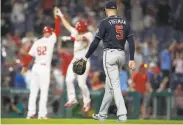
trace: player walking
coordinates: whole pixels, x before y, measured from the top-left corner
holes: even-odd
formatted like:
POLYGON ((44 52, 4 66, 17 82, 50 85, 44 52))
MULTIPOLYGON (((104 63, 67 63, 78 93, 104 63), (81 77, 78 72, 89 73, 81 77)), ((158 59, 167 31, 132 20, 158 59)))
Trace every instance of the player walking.
POLYGON ((38 118, 41 119, 47 119, 47 109, 46 107, 47 103, 48 93, 50 81, 50 70, 52 57, 53 53, 54 45, 56 42, 58 35, 59 37, 60 31, 60 24, 61 20, 58 16, 58 11, 57 13, 58 8, 54 8, 55 28, 55 30, 54 30, 50 27, 44 27, 43 32, 44 36, 40 39, 34 42, 29 52, 29 55, 27 59, 23 62, 23 66, 22 73, 23 74, 26 72, 28 64, 32 60, 33 56, 35 58, 34 63, 32 70, 33 76, 32 75, 32 80, 30 86, 30 92, 28 106, 28 110, 27 119, 30 119, 34 117, 36 113, 36 102, 39 90, 40 90, 40 96, 39 107, 38 118))
POLYGON ((134 52, 135 50, 133 37, 131 33, 130 29, 127 23, 123 18, 116 15, 117 11, 117 7, 115 2, 113 1, 107 1, 105 5, 105 10, 107 16, 109 16, 101 21, 98 27, 98 31, 93 41, 90 46, 88 51, 84 59, 79 62, 83 62, 83 60, 87 61, 87 60, 97 47, 101 39, 102 40, 103 40, 104 45, 103 64, 106 76, 106 81, 105 92, 101 106, 98 114, 93 114, 93 118, 97 120, 103 120, 107 118, 108 109, 112 100, 113 96, 117 107, 117 116, 119 117, 119 121, 123 121, 122 122, 127 120, 126 116, 127 112, 122 94, 121 95, 120 84, 120 76, 119 76, 122 65, 125 64, 125 55, 124 48, 126 40, 127 40, 129 44, 130 58, 129 64, 129 68, 133 70, 135 68, 134 57, 134 52))
POLYGON ((67 93, 68 97, 68 101, 65 105, 66 107, 70 107, 72 104, 76 104, 77 102, 74 85, 73 83, 75 78, 77 77, 78 83, 80 88, 82 92, 83 98, 83 111, 86 112, 90 109, 90 100, 91 102, 89 90, 86 84, 86 82, 90 67, 90 65, 89 60, 86 66, 86 72, 82 75, 76 75, 73 71, 72 66, 73 68, 73 62, 77 60, 83 58, 86 53, 90 44, 92 41, 93 36, 91 32, 88 32, 87 28, 87 24, 83 21, 80 21, 76 23, 75 28, 71 26, 65 18, 61 11, 58 12, 60 12, 60 16, 62 20, 64 27, 71 33, 71 37, 69 39, 73 40, 74 42, 74 56, 71 62, 68 67, 66 77, 67 93))

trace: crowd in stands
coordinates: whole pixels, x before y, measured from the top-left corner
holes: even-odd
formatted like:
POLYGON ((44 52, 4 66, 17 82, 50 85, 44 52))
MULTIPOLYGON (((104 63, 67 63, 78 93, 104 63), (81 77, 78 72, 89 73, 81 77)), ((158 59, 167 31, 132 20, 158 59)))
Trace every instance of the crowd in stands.
MULTIPOLYGON (((175 91, 176 104, 178 108, 178 113, 183 114, 183 105, 181 100, 183 100, 183 28, 181 23, 182 17, 179 16, 183 14, 183 4, 182 0, 117 0, 119 8, 119 15, 124 17, 131 24, 131 28, 134 33, 134 37, 136 49, 135 56, 136 68, 135 72, 132 73, 128 71, 127 65, 124 66, 120 73, 121 87, 122 92, 135 91, 139 92, 142 96, 146 96, 153 91, 161 92, 164 91, 175 91)), ((21 62, 25 57, 33 42, 42 37, 42 30, 45 25, 54 26, 52 10, 53 6, 56 5, 63 11, 65 17, 74 25, 79 20, 85 20, 88 24, 89 31, 95 34, 98 22, 105 17, 104 9, 104 0, 24 0, 2 0, 1 31, 2 36, 1 41, 1 86, 5 88, 11 88, 28 89, 31 81, 31 70, 29 70, 23 77, 21 74, 21 62)), ((53 62, 52 60, 51 83, 51 88, 55 95, 60 95, 64 89, 64 82, 67 68, 73 56, 73 43, 70 41, 62 41, 59 39, 54 51, 53 62)), ((105 77, 102 62, 102 42, 100 42, 99 46, 92 56, 91 59, 91 71, 88 77, 87 84, 91 90, 97 90, 104 89, 105 83, 105 77)), ((60 37, 71 35, 62 26, 60 37)), ((147 115, 142 113, 144 117, 147 115)), ((31 69, 31 65, 28 67, 31 69)))

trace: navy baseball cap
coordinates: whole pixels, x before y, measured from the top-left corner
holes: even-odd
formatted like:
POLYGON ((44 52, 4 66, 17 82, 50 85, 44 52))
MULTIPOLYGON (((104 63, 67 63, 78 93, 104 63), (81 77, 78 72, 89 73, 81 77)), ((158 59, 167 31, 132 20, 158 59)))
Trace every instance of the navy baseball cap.
POLYGON ((105 8, 108 9, 117 9, 116 1, 114 0, 110 0, 105 3, 105 8))

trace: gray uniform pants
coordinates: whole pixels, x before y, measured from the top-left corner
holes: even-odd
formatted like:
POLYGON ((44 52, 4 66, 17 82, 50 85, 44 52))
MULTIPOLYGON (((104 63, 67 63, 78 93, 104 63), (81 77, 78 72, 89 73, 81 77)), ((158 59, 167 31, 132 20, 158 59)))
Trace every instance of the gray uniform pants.
POLYGON ((99 114, 102 116, 107 116, 108 112, 108 109, 112 101, 113 97, 114 97, 115 102, 117 109, 117 116, 122 115, 126 115, 127 113, 127 112, 124 101, 121 91, 120 86, 120 71, 123 64, 125 64, 125 52, 120 50, 114 49, 107 49, 109 50, 104 50, 103 57, 103 66, 105 71, 106 77, 105 92, 102 103, 100 109, 99 114))

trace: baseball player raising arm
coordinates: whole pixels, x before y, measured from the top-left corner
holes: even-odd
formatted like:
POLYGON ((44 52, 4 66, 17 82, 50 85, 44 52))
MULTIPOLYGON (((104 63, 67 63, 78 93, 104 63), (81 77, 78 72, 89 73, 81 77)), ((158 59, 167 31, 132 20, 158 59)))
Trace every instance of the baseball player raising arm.
POLYGON ((51 62, 53 53, 54 45, 56 42, 58 35, 59 37, 60 31, 60 24, 61 20, 58 16, 57 8, 54 8, 55 27, 54 31, 51 27, 48 26, 44 27, 43 32, 43 37, 34 42, 29 52, 29 56, 27 58, 23 63, 22 75, 25 71, 26 72, 28 64, 29 64, 33 57, 34 59, 34 64, 32 69, 33 77, 32 75, 32 80, 30 86, 30 92, 28 106, 28 110, 27 119, 30 119, 34 117, 36 113, 36 102, 39 90, 40 90, 40 96, 39 107, 38 118, 41 119, 47 119, 47 109, 46 107, 47 103, 48 93, 50 81, 50 74, 51 62))
POLYGON ((68 67, 66 77, 67 93, 68 97, 68 101, 65 105, 66 107, 70 107, 73 104, 77 103, 77 102, 74 85, 74 80, 76 77, 80 88, 82 92, 83 98, 83 111, 86 112, 90 109, 90 100, 91 102, 88 86, 87 88, 86 82, 88 75, 90 67, 90 65, 89 60, 86 66, 86 72, 82 75, 76 75, 73 71, 73 62, 80 59, 85 56, 86 53, 90 44, 92 41, 93 36, 91 32, 88 31, 86 22, 82 21, 77 22, 75 26, 75 28, 71 26, 67 20, 65 18, 61 11, 59 11, 64 26, 71 34, 71 36, 70 37, 66 37, 68 38, 73 41, 74 41, 74 56, 71 62, 68 67))
POLYGON ((76 68, 82 66, 82 64, 85 65, 85 61, 87 61, 90 56, 95 50, 99 44, 100 40, 103 40, 104 47, 103 60, 103 65, 106 76, 106 81, 105 92, 101 106, 98 114, 93 114, 93 118, 97 120, 103 120, 107 118, 108 109, 112 101, 113 96, 114 98, 117 109, 117 116, 119 117, 119 121, 123 122, 127 120, 126 116, 127 112, 122 94, 121 95, 120 84, 120 70, 123 64, 125 64, 125 55, 124 48, 126 40, 128 41, 130 54, 129 68, 133 70, 135 68, 134 57, 135 46, 134 43, 133 36, 127 23, 123 18, 116 15, 117 11, 117 7, 115 2, 113 1, 107 1, 105 5, 105 10, 106 14, 108 17, 102 20, 99 25, 97 33, 93 41, 90 46, 88 51, 84 58, 80 60, 75 62, 76 66, 74 66, 75 72, 76 72, 82 68, 76 68))

